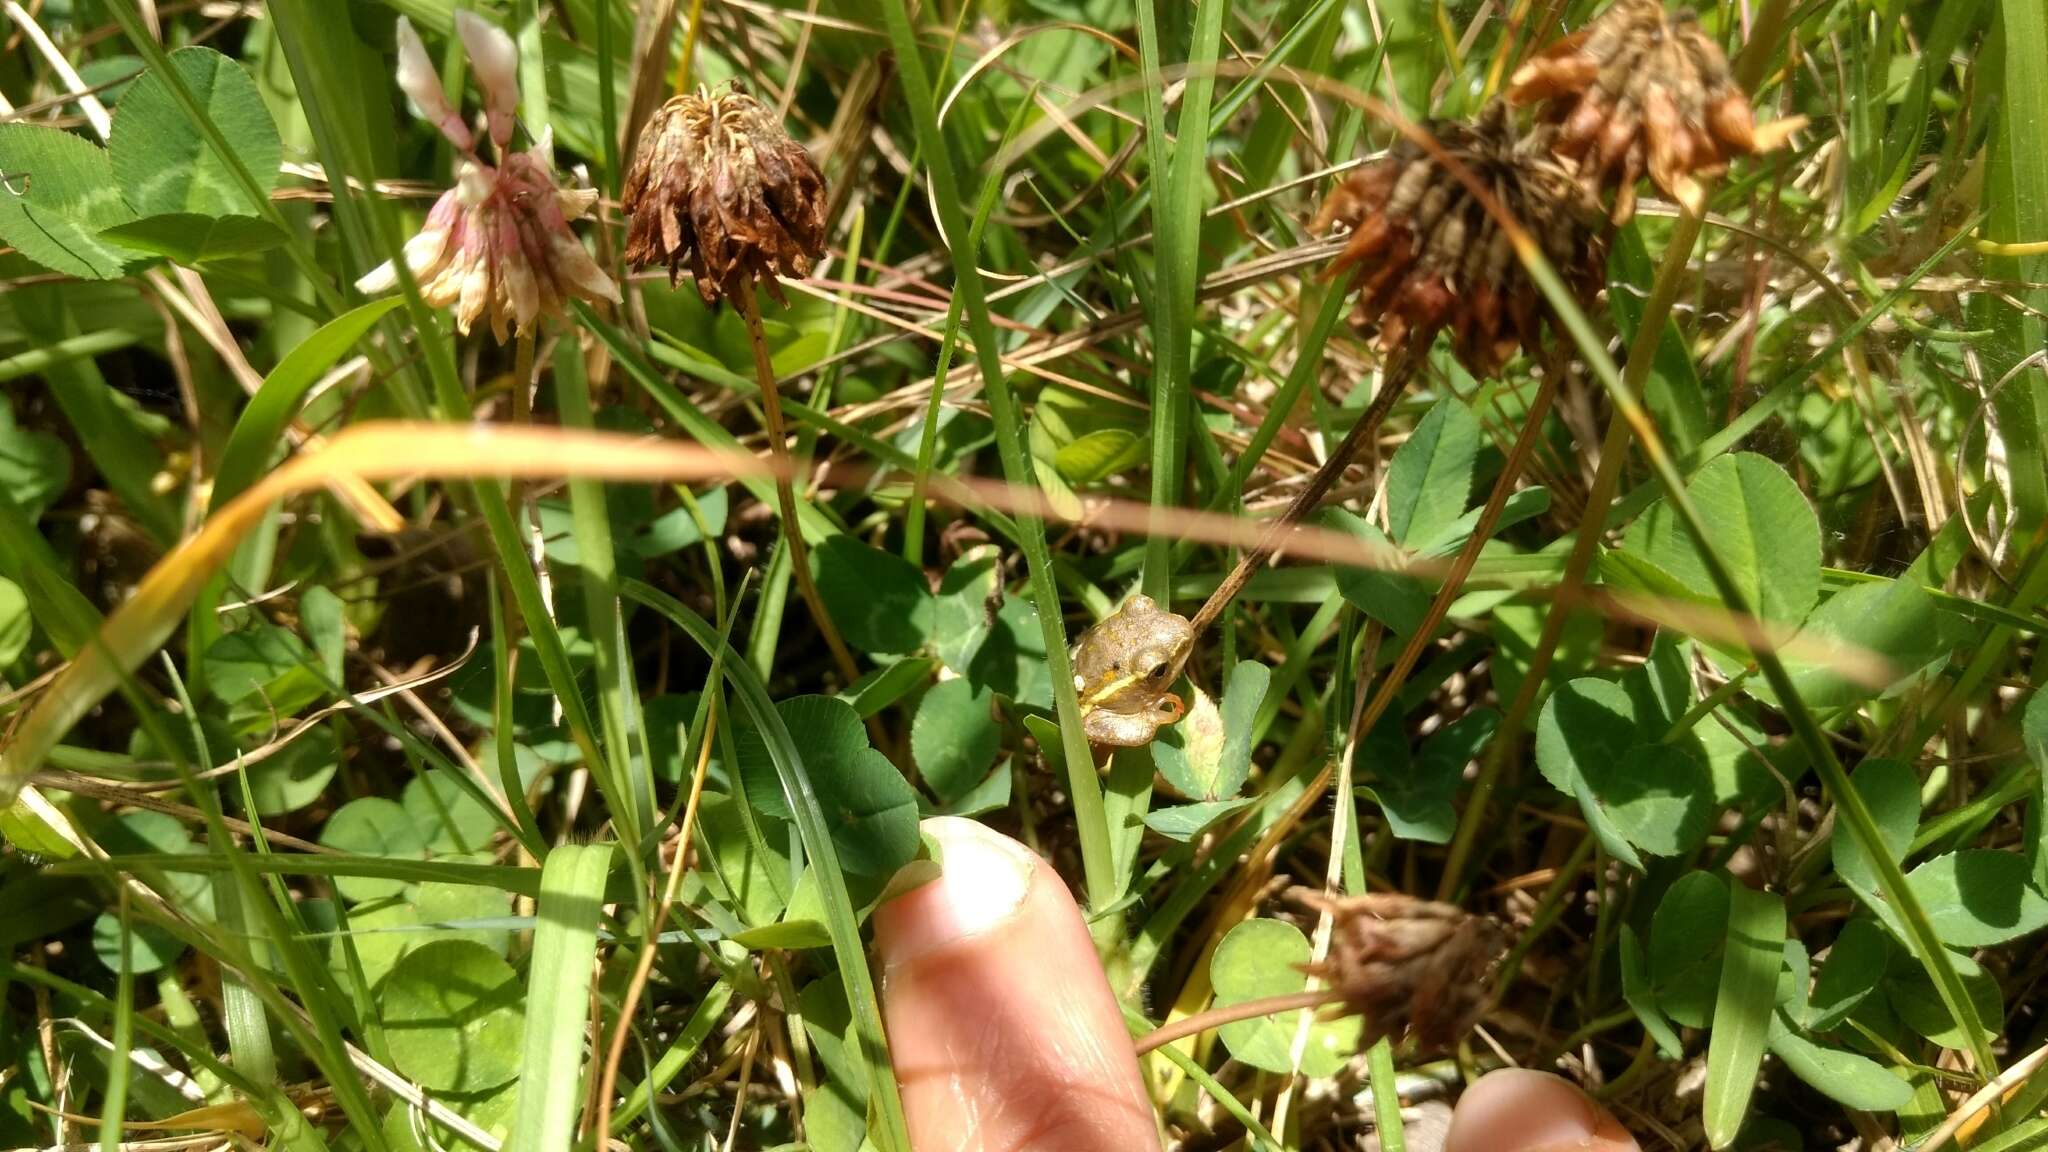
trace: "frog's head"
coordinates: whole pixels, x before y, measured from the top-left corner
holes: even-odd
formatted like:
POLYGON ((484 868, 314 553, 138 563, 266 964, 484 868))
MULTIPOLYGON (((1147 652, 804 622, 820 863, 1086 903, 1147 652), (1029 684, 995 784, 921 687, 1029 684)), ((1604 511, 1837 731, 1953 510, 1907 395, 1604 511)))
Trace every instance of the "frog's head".
POLYGON ((1193 630, 1188 619, 1159 608, 1153 600, 1139 594, 1083 635, 1075 650, 1075 683, 1085 709, 1100 708, 1123 713, 1145 711, 1177 679, 1192 647, 1193 630))
POLYGON ((1193 630, 1187 618, 1171 612, 1159 612, 1156 621, 1146 631, 1143 642, 1135 649, 1129 666, 1146 691, 1164 692, 1178 677, 1192 648, 1193 630))

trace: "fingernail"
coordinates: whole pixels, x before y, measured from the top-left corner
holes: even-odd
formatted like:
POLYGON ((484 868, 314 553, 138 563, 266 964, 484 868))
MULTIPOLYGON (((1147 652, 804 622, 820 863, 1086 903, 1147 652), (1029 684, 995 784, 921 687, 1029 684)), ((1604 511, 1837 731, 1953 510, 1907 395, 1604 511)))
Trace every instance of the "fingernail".
POLYGON ((1635 1147, 1628 1134, 1573 1085, 1560 1077, 1529 1069, 1503 1069, 1482 1077, 1466 1091, 1458 1103, 1444 1148, 1449 1152, 1600 1152, 1635 1147))
POLYGON ((884 963, 892 966, 992 930, 1010 919, 1027 898, 1039 862, 1029 851, 972 820, 942 816, 923 822, 923 831, 939 843, 942 867, 939 878, 883 905, 876 913, 877 942, 884 963))

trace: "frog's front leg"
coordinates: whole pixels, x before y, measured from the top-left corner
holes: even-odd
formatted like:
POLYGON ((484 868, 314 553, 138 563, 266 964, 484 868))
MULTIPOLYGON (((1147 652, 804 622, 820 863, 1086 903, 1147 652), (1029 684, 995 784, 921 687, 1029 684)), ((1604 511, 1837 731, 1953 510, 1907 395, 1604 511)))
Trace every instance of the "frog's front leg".
POLYGON ((1178 696, 1166 693, 1153 702, 1149 708, 1134 712, 1121 712, 1098 708, 1087 713, 1083 719, 1084 733, 1092 745, 1124 748, 1142 746, 1151 742, 1161 726, 1180 720, 1186 707, 1178 696))

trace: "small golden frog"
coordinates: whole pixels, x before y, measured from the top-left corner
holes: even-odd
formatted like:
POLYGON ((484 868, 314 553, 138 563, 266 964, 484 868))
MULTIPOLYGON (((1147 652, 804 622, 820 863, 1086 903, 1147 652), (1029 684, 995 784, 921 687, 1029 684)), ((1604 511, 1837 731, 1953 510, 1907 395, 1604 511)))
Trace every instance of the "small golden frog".
POLYGON ((1092 744, 1116 747, 1139 747, 1151 741, 1161 725, 1178 721, 1185 711, 1184 701, 1168 690, 1180 673, 1192 643, 1193 631, 1188 618, 1162 609, 1146 595, 1134 595, 1114 613, 1082 633, 1073 651, 1073 665, 1086 736, 1092 744))

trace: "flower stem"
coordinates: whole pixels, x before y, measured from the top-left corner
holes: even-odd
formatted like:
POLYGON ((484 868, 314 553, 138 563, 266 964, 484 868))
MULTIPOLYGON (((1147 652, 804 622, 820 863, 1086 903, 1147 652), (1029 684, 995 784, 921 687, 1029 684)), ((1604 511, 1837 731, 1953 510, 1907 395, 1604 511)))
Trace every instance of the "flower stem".
POLYGON ((1199 1013, 1166 1024, 1135 1040, 1135 1050, 1141 1056, 1166 1044, 1228 1024, 1289 1011, 1318 1007, 1341 1000, 1342 993, 1334 989, 1317 989, 1264 997, 1199 1013))
POLYGON ((730 294, 744 320, 753 352, 772 458, 777 466, 775 480, 779 514, 790 555, 792 572, 800 595, 812 615, 847 685, 858 679, 858 666, 819 596, 808 562, 808 548, 802 536, 793 486, 794 465, 790 457, 777 380, 768 353, 757 303, 750 285, 730 294))
POLYGON ((684 44, 678 56, 673 78, 673 92, 678 95, 686 95, 690 90, 694 52, 699 37, 703 7, 702 0, 691 0, 684 44))

